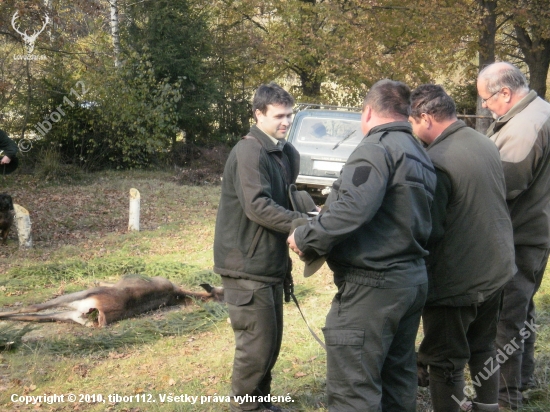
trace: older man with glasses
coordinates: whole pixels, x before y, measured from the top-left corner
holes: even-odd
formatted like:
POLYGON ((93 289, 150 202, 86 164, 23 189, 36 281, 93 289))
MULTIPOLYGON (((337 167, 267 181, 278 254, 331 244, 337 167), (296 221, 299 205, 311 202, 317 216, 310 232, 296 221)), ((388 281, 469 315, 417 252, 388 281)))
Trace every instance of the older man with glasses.
POLYGON ((492 112, 495 120, 486 133, 499 149, 506 181, 506 198, 513 225, 515 253, 515 263, 519 271, 505 287, 503 297, 503 307, 497 330, 497 346, 509 358, 500 366, 499 405, 513 409, 521 407, 523 400, 522 392, 535 386, 534 373, 534 344, 536 335, 535 310, 533 298, 541 283, 548 259, 550 243, 550 104, 537 96, 536 91, 530 91, 525 77, 519 69, 509 63, 499 62, 488 66, 479 73, 477 83, 478 92, 484 106, 492 112), (511 353, 504 350, 516 341, 519 348, 511 353))

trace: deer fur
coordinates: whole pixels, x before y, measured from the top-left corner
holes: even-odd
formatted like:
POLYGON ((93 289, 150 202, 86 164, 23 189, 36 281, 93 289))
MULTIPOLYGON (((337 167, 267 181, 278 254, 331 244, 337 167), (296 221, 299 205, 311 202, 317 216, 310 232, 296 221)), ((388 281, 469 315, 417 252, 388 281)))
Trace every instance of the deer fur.
POLYGON ((60 296, 44 303, 28 306, 12 312, 0 312, 0 320, 30 321, 41 322, 63 321, 68 322, 73 321, 85 326, 96 326, 103 327, 113 322, 131 317, 166 306, 181 305, 188 305, 193 299, 223 301, 223 287, 213 287, 208 284, 200 284, 207 292, 193 292, 182 289, 163 277, 148 278, 137 276, 129 276, 123 278, 114 284, 102 283, 97 287, 82 291, 60 296), (70 309, 65 311, 45 314, 38 314, 37 312, 54 308, 63 308, 70 309), (97 310, 97 318, 93 315, 97 310))

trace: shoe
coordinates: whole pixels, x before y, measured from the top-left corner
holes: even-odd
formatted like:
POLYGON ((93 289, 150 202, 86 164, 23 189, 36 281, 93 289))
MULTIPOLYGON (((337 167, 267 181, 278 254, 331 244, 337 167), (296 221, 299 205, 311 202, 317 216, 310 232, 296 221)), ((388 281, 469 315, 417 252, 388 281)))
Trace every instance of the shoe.
POLYGON ((515 406, 503 401, 499 400, 498 405, 499 403, 500 411, 502 412, 506 412, 518 410, 521 407, 519 406, 515 406))
POLYGON ((230 408, 231 412, 288 412, 287 410, 273 404, 271 404, 268 406, 264 405, 256 409, 247 411, 242 410, 239 404, 233 401, 230 404, 230 408))
POLYGON ((486 404, 478 402, 472 402, 472 411, 476 411, 495 412, 499 412, 499 407, 498 403, 492 404, 486 404))
POLYGON ((264 412, 285 412, 285 410, 278 406, 273 404, 270 405, 264 409, 264 412))

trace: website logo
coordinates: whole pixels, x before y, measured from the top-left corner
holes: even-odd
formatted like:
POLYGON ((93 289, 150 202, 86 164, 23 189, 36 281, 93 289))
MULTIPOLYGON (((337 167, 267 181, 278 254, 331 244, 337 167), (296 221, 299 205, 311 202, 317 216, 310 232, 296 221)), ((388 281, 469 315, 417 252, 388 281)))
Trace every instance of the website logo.
POLYGON ((30 30, 21 31, 19 25, 17 21, 19 17, 19 13, 20 12, 16 11, 13 16, 11 22, 14 29, 18 34, 22 36, 25 45, 26 55, 18 55, 14 56, 14 60, 45 60, 47 56, 41 55, 33 55, 35 44, 37 38, 44 30, 49 22, 49 16, 46 14, 44 14, 45 18, 43 21, 43 25, 41 29, 33 31, 34 32, 30 35, 26 33, 30 30))

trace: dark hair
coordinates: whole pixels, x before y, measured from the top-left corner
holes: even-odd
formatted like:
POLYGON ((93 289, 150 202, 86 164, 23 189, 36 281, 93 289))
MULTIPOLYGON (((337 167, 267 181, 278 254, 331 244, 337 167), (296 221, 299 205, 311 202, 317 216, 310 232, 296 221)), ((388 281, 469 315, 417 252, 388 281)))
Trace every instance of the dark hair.
POLYGON ((529 92, 529 87, 525 75, 515 66, 507 62, 501 62, 499 63, 494 63, 482 69, 478 76, 478 80, 483 80, 488 93, 495 93, 499 91, 504 87, 508 88, 513 92, 529 92), (496 69, 494 66, 495 64, 499 65, 496 69), (498 69, 499 66, 503 68, 498 69))
POLYGON ((288 107, 292 107, 294 104, 294 98, 285 90, 274 82, 262 85, 256 90, 252 104, 252 111, 254 119, 257 121, 255 111, 259 109, 261 113, 265 114, 267 110, 267 105, 280 105, 288 107))
POLYGON ((403 116, 407 119, 410 113, 410 90, 408 86, 402 82, 385 79, 377 82, 371 87, 364 100, 363 105, 363 109, 368 105, 378 114, 388 117, 403 116))
POLYGON ((440 121, 452 118, 456 116, 456 107, 453 100, 445 91, 442 86, 433 84, 425 84, 420 86, 411 93, 411 105, 412 107, 411 116, 418 120, 423 112, 424 113, 432 115, 436 121, 440 121))

